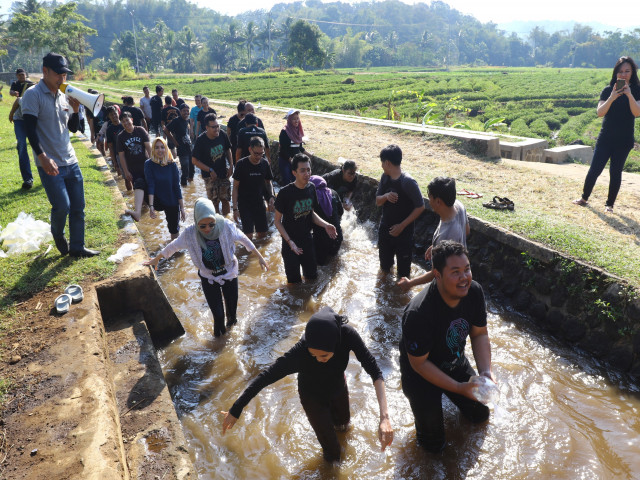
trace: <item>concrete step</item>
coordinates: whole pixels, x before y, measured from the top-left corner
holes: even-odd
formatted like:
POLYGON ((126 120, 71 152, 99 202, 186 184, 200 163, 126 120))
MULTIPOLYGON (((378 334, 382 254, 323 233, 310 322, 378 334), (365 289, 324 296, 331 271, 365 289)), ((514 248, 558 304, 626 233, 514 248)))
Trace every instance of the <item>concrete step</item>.
POLYGON ((545 162, 557 164, 567 162, 571 159, 574 159, 584 164, 590 165, 593 155, 593 148, 585 145, 567 145, 544 150, 545 162))
POLYGON ((134 312, 105 319, 105 327, 118 413, 127 465, 131 479, 154 479, 158 478, 182 480, 195 478, 193 466, 187 450, 187 444, 171 398, 142 312, 134 312))

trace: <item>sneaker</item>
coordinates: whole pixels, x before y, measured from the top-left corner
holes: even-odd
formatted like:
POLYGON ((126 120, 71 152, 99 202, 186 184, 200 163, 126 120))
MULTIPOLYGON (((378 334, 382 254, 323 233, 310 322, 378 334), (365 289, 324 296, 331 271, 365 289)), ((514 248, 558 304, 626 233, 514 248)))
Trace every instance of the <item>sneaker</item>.
POLYGON ((22 188, 23 189, 27 190, 32 188, 33 186, 33 180, 29 180, 24 182, 23 181, 22 188))

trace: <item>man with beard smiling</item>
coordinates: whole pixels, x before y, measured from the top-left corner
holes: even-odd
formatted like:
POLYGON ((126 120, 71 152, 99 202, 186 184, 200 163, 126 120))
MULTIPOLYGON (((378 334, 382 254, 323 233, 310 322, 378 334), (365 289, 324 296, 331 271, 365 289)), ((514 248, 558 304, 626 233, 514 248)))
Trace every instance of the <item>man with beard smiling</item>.
POLYGON ((418 444, 427 450, 436 453, 444 449, 445 442, 442 400, 443 393, 457 406, 465 417, 474 423, 485 422, 489 416, 489 408, 477 401, 472 391, 474 384, 468 381, 475 373, 464 353, 467 336, 470 337, 476 365, 481 375, 495 381, 491 369, 491 350, 487 328, 486 307, 482 287, 473 281, 467 251, 461 243, 446 240, 433 247, 432 255, 435 278, 425 289, 413 298, 405 310, 402 322, 402 335, 400 343, 400 367, 403 392, 408 399, 414 415, 418 444))

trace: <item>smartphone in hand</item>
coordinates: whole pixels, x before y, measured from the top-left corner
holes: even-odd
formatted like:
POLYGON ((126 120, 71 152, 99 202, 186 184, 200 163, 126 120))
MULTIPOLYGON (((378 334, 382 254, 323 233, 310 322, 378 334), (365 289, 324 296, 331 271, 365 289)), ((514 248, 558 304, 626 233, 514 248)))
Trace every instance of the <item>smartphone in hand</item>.
POLYGON ((625 86, 626 84, 625 80, 617 79, 616 82, 616 90, 622 90, 625 86))

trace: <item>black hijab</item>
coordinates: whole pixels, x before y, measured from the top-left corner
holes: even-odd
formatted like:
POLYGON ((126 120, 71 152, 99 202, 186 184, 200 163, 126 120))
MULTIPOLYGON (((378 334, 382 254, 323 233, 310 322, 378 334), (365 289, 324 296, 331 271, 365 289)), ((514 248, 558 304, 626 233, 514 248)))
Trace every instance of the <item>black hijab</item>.
POLYGON ((320 311, 311 316, 306 326, 305 333, 305 339, 307 347, 328 352, 334 352, 340 343, 341 337, 341 326, 344 322, 343 317, 337 314, 329 307, 323 307, 320 311))

